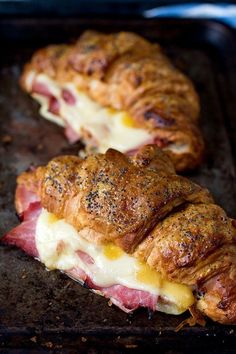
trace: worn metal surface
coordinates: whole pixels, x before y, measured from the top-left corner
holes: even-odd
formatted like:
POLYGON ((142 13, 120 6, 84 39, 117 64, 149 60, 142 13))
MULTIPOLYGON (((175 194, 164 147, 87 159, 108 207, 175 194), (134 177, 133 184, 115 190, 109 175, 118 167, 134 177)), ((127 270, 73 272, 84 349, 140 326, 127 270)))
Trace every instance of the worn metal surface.
MULTIPOLYGON (((117 21, 40 20, 9 20, 0 22, 0 32, 4 48, 0 58, 0 236, 5 233, 18 223, 14 210, 14 192, 16 176, 32 164, 36 165, 45 163, 55 155, 78 152, 79 144, 69 146, 64 137, 62 129, 41 118, 38 113, 38 105, 19 88, 18 81, 23 64, 37 47, 53 42, 60 42, 76 37, 84 28, 96 28, 108 31, 126 29, 140 32, 153 40, 160 41, 178 67, 184 71, 192 78, 201 97, 201 124, 206 144, 206 155, 203 165, 188 176, 211 190, 217 202, 232 216, 236 216, 235 162, 233 158, 231 141, 234 136, 233 112, 236 107, 233 90, 234 76, 232 58, 226 55, 229 48, 234 54, 234 42, 228 30, 220 25, 201 22, 151 21, 117 21)), ((0 348, 43 348, 47 351, 78 348, 82 351, 91 350, 95 353, 105 349, 113 353, 146 349, 158 346, 160 354, 178 347, 178 354, 195 347, 196 352, 209 348, 225 348, 220 352, 233 350, 236 337, 236 329, 208 322, 205 328, 196 327, 183 329, 178 334, 173 330, 187 315, 177 317, 156 313, 151 316, 143 309, 137 311, 131 317, 114 307, 110 308, 105 299, 90 292, 57 271, 47 272, 41 264, 14 248, 0 245, 0 348)))

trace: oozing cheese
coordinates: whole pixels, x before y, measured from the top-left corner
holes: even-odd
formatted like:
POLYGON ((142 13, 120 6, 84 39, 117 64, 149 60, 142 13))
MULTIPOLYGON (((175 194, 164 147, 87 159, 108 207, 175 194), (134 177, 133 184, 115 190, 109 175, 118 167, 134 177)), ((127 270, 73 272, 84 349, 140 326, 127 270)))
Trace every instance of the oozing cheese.
MULTIPOLYGON (((74 84, 70 83, 65 83, 62 87, 50 79, 44 74, 38 74, 36 77, 38 83, 46 84, 53 96, 57 98, 60 106, 60 116, 55 115, 48 111, 48 98, 34 92, 32 96, 41 104, 40 113, 47 119, 61 125, 65 125, 65 123, 72 127, 77 134, 83 136, 83 129, 90 134, 97 145, 98 151, 102 153, 106 151, 109 148, 113 148, 118 150, 124 152, 134 149, 150 141, 152 138, 151 134, 146 130, 135 127, 135 124, 133 120, 126 112, 113 110, 102 106, 94 101, 85 94, 77 90, 74 84), (76 98, 76 102, 72 105, 66 103, 61 94, 62 88, 68 90, 76 98)), ((33 73, 28 76, 32 79, 33 73)))
POLYGON ((43 209, 38 219, 36 227, 36 244, 39 254, 40 260, 45 264, 48 269, 58 269, 66 271, 75 267, 79 267, 92 279, 93 283, 102 287, 106 287, 118 284, 134 289, 147 291, 156 295, 159 295, 168 300, 171 304, 162 305, 162 309, 158 304, 158 310, 162 310, 168 313, 178 314, 183 312, 193 304, 194 300, 192 292, 190 288, 184 285, 170 282, 162 278, 160 274, 152 269, 148 266, 139 262, 136 258, 127 254, 115 245, 111 244, 103 246, 93 244, 85 240, 73 226, 61 219, 59 220, 52 214, 43 209), (92 257, 95 263, 91 262, 84 263, 82 259, 77 251, 81 251, 92 257))

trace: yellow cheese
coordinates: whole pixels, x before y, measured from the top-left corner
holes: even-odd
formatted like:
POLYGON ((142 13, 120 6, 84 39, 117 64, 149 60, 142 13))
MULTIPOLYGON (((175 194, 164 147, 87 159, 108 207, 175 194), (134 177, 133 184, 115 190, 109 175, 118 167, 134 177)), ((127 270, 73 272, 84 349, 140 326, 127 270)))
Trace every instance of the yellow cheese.
POLYGON ((59 220, 55 214, 51 213, 48 215, 48 223, 51 224, 57 222, 59 220))
POLYGON ((58 101, 60 109, 60 116, 55 115, 48 111, 48 98, 38 94, 33 93, 32 96, 41 104, 40 113, 42 116, 60 125, 69 125, 78 135, 83 137, 85 131, 92 137, 93 144, 97 145, 97 151, 103 153, 109 148, 113 148, 122 152, 132 150, 151 141, 152 137, 148 131, 137 127, 134 120, 124 111, 119 111, 112 108, 104 107, 97 103, 84 93, 78 90, 73 83, 65 83, 61 86, 52 80, 44 74, 37 74, 36 77, 37 82, 47 85, 54 96, 58 101), (66 103, 61 94, 62 89, 68 89, 76 99, 76 102, 72 105, 66 103))
POLYGON ((162 288, 161 293, 165 294, 169 294, 170 299, 176 303, 177 307, 179 307, 179 308, 181 312, 181 308, 184 311, 191 306, 194 302, 194 297, 191 289, 185 285, 171 282, 164 280, 162 284, 162 288))
POLYGON ((157 288, 162 295, 166 296, 167 293, 172 297, 172 301, 176 303, 179 308, 183 309, 183 311, 190 307, 194 302, 194 298, 192 292, 190 288, 182 284, 174 283, 162 278, 161 274, 152 269, 146 264, 140 263, 140 267, 136 274, 136 278, 137 280, 146 284, 151 284, 157 288))
POLYGON ((103 252, 106 257, 111 260, 114 260, 120 258, 124 253, 121 248, 111 243, 109 243, 103 247, 103 252))
POLYGON ((40 260, 45 264, 48 269, 58 269, 66 271, 78 267, 84 271, 95 283, 102 287, 107 287, 118 284, 134 289, 146 291, 163 298, 163 303, 158 303, 157 307, 159 311, 175 314, 180 314, 190 307, 194 303, 194 298, 191 289, 187 286, 171 282, 162 278, 161 274, 150 268, 147 264, 143 264, 134 257, 126 253, 122 249, 111 243, 103 246, 94 244, 85 240, 75 228, 64 220, 58 219, 52 214, 43 209, 37 221, 36 228, 36 246, 39 253, 40 260), (82 251, 92 258, 95 262, 84 262, 78 251, 82 251))
MULTIPOLYGON (((113 148, 122 152, 126 152, 153 141, 153 136, 147 130, 140 128, 132 117, 126 111, 119 111, 112 108, 103 107, 94 101, 87 95, 77 89, 75 84, 71 83, 65 83, 61 85, 51 79, 46 75, 30 71, 27 77, 27 87, 30 92, 34 80, 48 86, 53 95, 58 101, 60 108, 60 114, 56 115, 48 110, 49 98, 36 93, 32 93, 32 97, 36 99, 40 104, 40 114, 45 118, 63 127, 69 125, 77 134, 83 138, 83 132, 85 131, 93 138, 92 146, 96 146, 98 152, 104 152, 109 148, 113 148), (65 102, 61 94, 62 89, 68 89, 76 99, 75 105, 70 105, 65 102)), ((176 154, 180 154, 188 152, 189 148, 188 144, 182 144, 178 143, 171 143, 163 150, 170 150, 176 154)), ((85 139, 87 144, 92 143, 85 139)), ((93 88, 96 89, 96 84, 93 88)))
POLYGON ((124 126, 133 128, 137 126, 136 122, 134 120, 130 115, 126 114, 124 114, 122 119, 122 123, 124 126))
POLYGON ((136 278, 137 280, 146 284, 151 284, 157 288, 161 288, 162 284, 162 279, 160 274, 154 270, 149 267, 148 265, 140 263, 140 265, 138 270, 136 273, 136 278))

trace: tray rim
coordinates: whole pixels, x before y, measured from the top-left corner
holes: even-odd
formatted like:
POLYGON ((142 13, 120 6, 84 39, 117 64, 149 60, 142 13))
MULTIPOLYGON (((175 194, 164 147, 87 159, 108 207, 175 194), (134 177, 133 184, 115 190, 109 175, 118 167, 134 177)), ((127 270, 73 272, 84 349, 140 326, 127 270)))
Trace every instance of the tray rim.
MULTIPOLYGON (((236 52, 236 47, 235 36, 230 27, 218 21, 193 19, 195 20, 177 19, 170 19, 172 20, 167 19, 163 19, 160 21, 160 19, 139 19, 136 21, 147 21, 152 23, 156 23, 156 21, 160 22, 164 23, 171 22, 171 25, 181 23, 185 23, 186 26, 188 26, 187 24, 191 23, 195 25, 201 23, 199 24, 203 25, 207 27, 210 22, 210 28, 214 23, 213 27, 219 29, 221 33, 223 28, 229 35, 229 40, 234 42, 233 46, 235 54, 236 52)), ((36 20, 31 18, 5 19, 4 20, 0 19, 0 36, 1 34, 1 26, 11 23, 12 24, 18 25, 24 22, 29 20, 28 25, 30 25, 36 20)), ((215 329, 216 328, 212 327, 205 330, 209 333, 212 329, 216 333, 220 332, 219 326, 215 329)), ((200 333, 196 334, 192 328, 182 330, 190 335, 191 331, 194 335, 202 334, 200 333)), ((54 23, 59 23, 65 20, 65 18, 61 18, 59 19, 55 19, 54 23)), ((46 24, 49 20, 51 25, 52 18, 45 18, 46 24)), ((78 21, 78 18, 67 18, 70 20, 78 21)), ((236 55, 234 60, 231 56, 231 58, 236 66, 236 55)), ((4 328, 3 331, 0 327, 0 335, 4 333, 4 328)), ((83 18, 83 20, 85 23, 88 19, 83 18)), ((164 331, 168 332, 169 330, 167 327, 164 331)), ((154 336, 154 333, 148 335, 154 336)), ((36 19, 40 21, 43 19, 36 19)), ((229 326, 229 330, 229 332, 231 329, 229 326)), ((19 328, 17 332, 19 334, 19 328)), ((171 330, 172 334, 173 334, 172 328, 171 330)), ((196 330, 196 327, 193 329, 196 330)), ((12 327, 13 333, 14 331, 12 327)), ((182 335, 179 336, 182 337, 182 335)), ((235 83, 234 86, 235 88, 235 83)), ((234 335, 235 336, 236 332, 234 335)), ((168 338, 167 334, 166 335, 168 338)), ((1 344, 0 347, 1 349, 1 344)))

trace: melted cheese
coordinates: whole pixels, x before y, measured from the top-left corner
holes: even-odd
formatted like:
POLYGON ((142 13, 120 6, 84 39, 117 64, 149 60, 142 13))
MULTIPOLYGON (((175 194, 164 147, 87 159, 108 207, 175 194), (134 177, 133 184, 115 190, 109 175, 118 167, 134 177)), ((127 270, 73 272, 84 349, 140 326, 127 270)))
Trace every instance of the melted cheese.
POLYGON ((168 304, 157 305, 157 309, 168 313, 177 314, 182 313, 193 304, 194 300, 192 292, 190 288, 184 285, 170 282, 162 278, 159 273, 151 269, 148 265, 140 263, 137 259, 132 256, 127 254, 117 246, 110 244, 103 246, 93 244, 85 240, 75 228, 63 220, 58 220, 54 215, 43 210, 38 219, 36 227, 36 244, 39 254, 40 260, 45 264, 48 269, 58 269, 66 271, 75 267, 79 267, 92 279, 94 283, 102 287, 107 287, 116 284, 120 284, 130 288, 147 291, 168 300, 168 304), (90 262, 84 263, 78 251, 81 251, 92 257, 95 263, 90 262))
POLYGON ((55 82, 50 79, 44 74, 38 74, 36 77, 38 83, 46 84, 49 88, 51 93, 56 97, 59 102, 60 108, 60 117, 53 114, 48 111, 48 98, 42 96, 33 92, 32 96, 41 104, 40 114, 49 120, 60 125, 65 125, 65 123, 71 126, 76 133, 80 136, 83 136, 83 131, 85 130, 93 137, 93 142, 95 141, 99 152, 103 153, 109 148, 113 148, 123 152, 131 150, 150 141, 152 138, 151 134, 146 130, 135 127, 135 122, 125 111, 118 111, 102 106, 94 101, 85 94, 77 90, 74 84, 70 83, 66 83, 62 86, 60 86, 55 82), (68 89, 76 99, 76 103, 72 105, 67 104, 63 99, 61 95, 62 89, 68 89))
MULTIPOLYGON (((67 83, 62 87, 50 79, 44 74, 38 74, 32 70, 27 76, 26 81, 26 88, 30 91, 34 80, 37 79, 37 82, 45 84, 49 87, 51 93, 56 97, 59 102, 60 108, 60 115, 56 115, 48 111, 48 98, 36 93, 32 93, 32 97, 36 99, 40 104, 40 114, 45 118, 63 127, 69 124, 79 136, 83 137, 84 130, 92 136, 91 142, 86 136, 86 144, 97 145, 97 151, 103 153, 110 147, 114 148, 122 152, 127 152, 145 144, 153 142, 153 137, 150 133, 143 129, 137 128, 134 119, 125 112, 115 110, 115 109, 103 107, 91 99, 85 94, 77 90, 74 84, 67 83), (63 88, 68 89, 76 99, 76 105, 69 105, 61 98, 61 92, 63 88)), ((180 142, 172 143, 162 149, 171 151, 176 154, 183 154, 189 152, 189 145, 180 142)), ((93 88, 96 89, 96 84, 93 88)))
POLYGON ((160 273, 157 272, 150 268, 148 265, 140 263, 140 268, 136 274, 136 279, 141 282, 145 284, 151 284, 155 286, 157 288, 161 288, 163 285, 162 277, 161 277, 160 273))
POLYGON ((124 254, 123 250, 119 247, 111 243, 106 245, 103 248, 103 252, 106 257, 111 260, 114 260, 119 258, 124 254))

